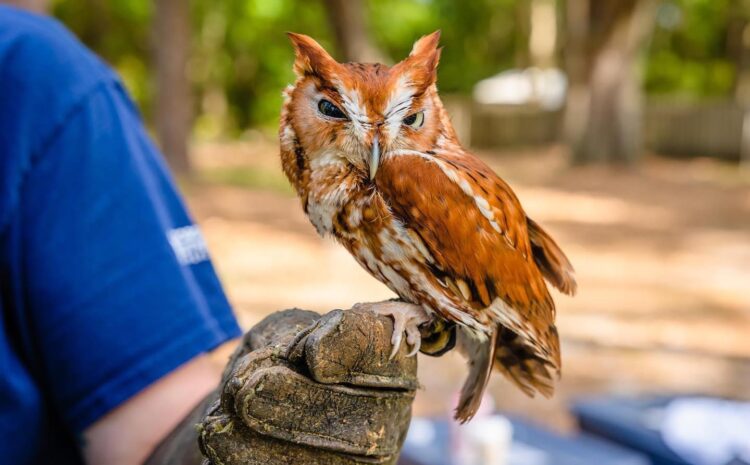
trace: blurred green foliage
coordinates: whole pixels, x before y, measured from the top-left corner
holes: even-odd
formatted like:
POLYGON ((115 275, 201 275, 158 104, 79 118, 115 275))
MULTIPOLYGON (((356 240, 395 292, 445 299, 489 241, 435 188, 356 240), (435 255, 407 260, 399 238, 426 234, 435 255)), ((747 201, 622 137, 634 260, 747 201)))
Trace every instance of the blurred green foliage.
MULTIPOLYGON (((288 31, 302 32, 314 37, 336 55, 335 45, 321 0, 191 0, 192 34, 190 76, 195 93, 196 134, 200 137, 236 136, 251 127, 275 127, 281 101, 281 90, 294 79, 291 70, 293 52, 284 33, 288 31)), ((413 42, 420 36, 436 29, 442 29, 444 47, 438 84, 443 92, 468 93, 477 81, 506 69, 524 64, 525 30, 521 19, 527 0, 368 0, 367 10, 374 43, 396 62, 407 55, 413 42)), ((735 71, 732 59, 727 56, 727 34, 733 0, 666 0, 660 8, 647 57, 645 87, 651 93, 701 97, 729 94, 734 84, 735 71)), ((159 45, 150 43, 152 2, 147 0, 52 0, 52 12, 121 73, 126 84, 148 118, 152 94, 150 48, 159 45)))
POLYGON ((200 171, 200 180, 209 183, 214 183, 220 185, 228 185, 250 189, 270 191, 286 195, 290 197, 296 195, 287 179, 279 169, 264 169, 259 167, 249 166, 242 167, 212 168, 200 171))
POLYGON ((728 54, 729 30, 736 2, 732 0, 667 0, 661 4, 657 12, 656 25, 648 53, 645 80, 646 90, 653 94, 668 94, 686 97, 698 97, 727 95, 733 90, 735 79, 735 63, 728 54))
POLYGON ((469 92, 477 81, 514 66, 517 51, 525 42, 518 24, 518 0, 480 0, 466 1, 444 0, 373 0, 369 4, 371 30, 376 42, 395 62, 408 56, 415 39, 440 28, 442 50, 439 78, 440 89, 444 92, 469 92))
POLYGON ((150 25, 153 8, 152 2, 141 0, 51 0, 52 13, 77 35, 82 41, 115 67, 122 77, 131 93, 144 111, 149 115, 152 92, 150 73, 150 25))

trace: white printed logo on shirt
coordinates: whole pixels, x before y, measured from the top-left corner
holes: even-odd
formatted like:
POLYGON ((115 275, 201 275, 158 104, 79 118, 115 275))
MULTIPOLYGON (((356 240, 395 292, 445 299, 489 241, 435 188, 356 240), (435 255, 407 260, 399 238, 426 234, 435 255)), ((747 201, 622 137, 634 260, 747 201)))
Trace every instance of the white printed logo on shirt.
POLYGON ((201 232, 197 225, 191 225, 183 227, 177 228, 168 231, 168 239, 180 264, 187 266, 196 264, 209 259, 209 253, 205 241, 201 232))

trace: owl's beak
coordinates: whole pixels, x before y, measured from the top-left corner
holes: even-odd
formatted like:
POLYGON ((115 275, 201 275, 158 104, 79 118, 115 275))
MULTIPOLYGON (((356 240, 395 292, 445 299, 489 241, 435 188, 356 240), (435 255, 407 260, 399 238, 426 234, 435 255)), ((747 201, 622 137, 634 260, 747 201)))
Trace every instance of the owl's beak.
POLYGON ((380 158, 380 148, 379 144, 378 135, 376 134, 373 139, 369 161, 369 175, 371 182, 375 177, 379 166, 380 158))

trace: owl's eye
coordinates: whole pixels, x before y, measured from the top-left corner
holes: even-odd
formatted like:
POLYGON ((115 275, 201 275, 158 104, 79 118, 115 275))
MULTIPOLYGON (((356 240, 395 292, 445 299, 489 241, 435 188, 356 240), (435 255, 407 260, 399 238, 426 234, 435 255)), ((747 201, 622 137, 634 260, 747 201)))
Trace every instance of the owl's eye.
POLYGON ((341 119, 346 119, 346 115, 336 106, 328 100, 323 99, 319 101, 318 107, 319 111, 324 115, 332 118, 341 119))
POLYGON ((424 113, 425 112, 421 111, 410 115, 403 119, 403 123, 415 129, 419 129, 423 125, 424 121, 424 113))

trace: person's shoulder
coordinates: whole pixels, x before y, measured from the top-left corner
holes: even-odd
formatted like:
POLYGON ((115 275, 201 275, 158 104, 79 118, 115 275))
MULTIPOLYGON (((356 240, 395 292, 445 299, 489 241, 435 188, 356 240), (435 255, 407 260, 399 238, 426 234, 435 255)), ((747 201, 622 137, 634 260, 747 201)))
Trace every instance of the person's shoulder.
POLYGON ((12 7, 0 6, 0 82, 3 86, 0 92, 10 92, 5 97, 22 98, 27 92, 35 94, 38 98, 48 99, 60 89, 64 89, 66 96, 72 98, 81 93, 85 92, 102 80, 114 78, 114 73, 97 57, 78 41, 76 37, 55 19, 31 13, 12 7))
POLYGON ((115 88, 109 84, 117 80, 116 75, 100 60, 73 36, 62 24, 51 18, 0 5, 0 145, 0 234, 18 200, 19 190, 25 172, 30 169, 35 156, 40 156, 51 139, 73 114, 100 88, 115 88))

